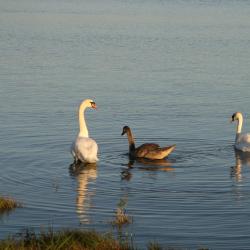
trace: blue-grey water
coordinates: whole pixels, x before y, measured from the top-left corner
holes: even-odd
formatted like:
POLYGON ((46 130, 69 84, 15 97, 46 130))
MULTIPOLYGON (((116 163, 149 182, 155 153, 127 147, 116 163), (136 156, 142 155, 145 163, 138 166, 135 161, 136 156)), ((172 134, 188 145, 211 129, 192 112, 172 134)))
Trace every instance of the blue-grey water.
POLYGON ((0 239, 17 233, 25 228, 40 229, 52 227, 56 230, 67 228, 94 229, 101 232, 113 230, 110 222, 114 220, 117 207, 123 200, 127 215, 132 216, 132 223, 123 228, 123 232, 142 250, 149 241, 156 241, 163 245, 193 249, 204 247, 215 249, 250 249, 250 157, 234 153, 235 124, 229 124, 229 117, 237 110, 244 114, 244 131, 250 131, 250 2, 243 0, 125 0, 61 0, 14 0, 8 1, 0 0, 0 195, 10 196, 23 203, 23 207, 0 217, 0 239), (96 167, 83 168, 73 172, 69 169, 72 159, 69 148, 78 131, 77 107, 84 98, 94 98, 99 110, 87 110, 86 115, 90 136, 96 140, 99 146, 99 161, 96 167), (177 144, 176 150, 169 157, 169 167, 136 162, 129 169, 127 137, 120 137, 123 125, 130 125, 135 135, 137 145, 146 142, 155 142, 161 145, 177 144))

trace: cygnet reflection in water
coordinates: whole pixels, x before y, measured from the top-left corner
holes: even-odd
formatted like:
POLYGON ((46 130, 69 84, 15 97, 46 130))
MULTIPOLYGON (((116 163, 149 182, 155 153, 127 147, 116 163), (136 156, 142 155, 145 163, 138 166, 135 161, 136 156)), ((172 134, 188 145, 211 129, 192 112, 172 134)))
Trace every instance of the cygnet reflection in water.
POLYGON ((79 217, 80 223, 83 224, 87 224, 90 222, 87 214, 87 210, 91 207, 90 202, 91 204, 91 196, 94 194, 89 191, 88 186, 89 183, 95 181, 97 177, 97 167, 95 163, 87 164, 80 163, 78 164, 71 164, 70 167, 70 172, 71 176, 74 176, 77 181, 77 188, 76 207, 76 211, 79 217))
POLYGON ((158 171, 156 170, 166 171, 170 171, 175 169, 171 167, 172 165, 172 163, 166 159, 150 160, 151 159, 139 158, 135 160, 130 160, 128 164, 128 166, 132 169, 135 162, 140 163, 142 163, 139 165, 146 165, 144 166, 140 166, 137 168, 151 171, 158 171))
POLYGON ((121 172, 121 179, 129 181, 132 177, 132 174, 130 170, 132 170, 136 166, 139 170, 150 171, 166 171, 166 172, 175 170, 174 169, 172 166, 174 164, 166 159, 152 160, 151 160, 143 158, 138 158, 135 160, 130 158, 130 159, 127 165, 129 167, 127 168, 121 172))

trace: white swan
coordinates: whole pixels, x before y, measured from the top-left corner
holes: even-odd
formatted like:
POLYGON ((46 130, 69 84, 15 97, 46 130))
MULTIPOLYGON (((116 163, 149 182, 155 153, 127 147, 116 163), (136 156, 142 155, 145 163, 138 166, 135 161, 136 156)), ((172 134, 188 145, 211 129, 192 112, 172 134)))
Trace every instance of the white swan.
POLYGON ((85 109, 88 108, 92 108, 96 109, 96 105, 94 101, 90 99, 86 99, 80 104, 79 109, 79 128, 80 130, 78 135, 75 141, 72 145, 71 150, 75 162, 80 161, 86 163, 93 163, 97 161, 98 161, 97 153, 98 151, 98 146, 96 142, 91 138, 89 138, 88 131, 85 120, 84 113, 85 109))
POLYGON ((235 121, 239 122, 237 124, 236 136, 235 140, 235 144, 234 145, 236 149, 245 152, 250 152, 250 134, 248 133, 244 133, 246 134, 241 133, 242 129, 243 120, 243 116, 241 112, 237 112, 232 115, 232 119, 231 122, 235 121))

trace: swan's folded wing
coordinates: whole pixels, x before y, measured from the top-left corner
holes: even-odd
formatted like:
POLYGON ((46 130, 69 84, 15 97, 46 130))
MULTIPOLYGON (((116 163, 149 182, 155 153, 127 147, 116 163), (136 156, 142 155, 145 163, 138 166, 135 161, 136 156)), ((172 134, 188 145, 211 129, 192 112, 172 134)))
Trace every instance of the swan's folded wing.
POLYGON ((143 144, 140 146, 136 148, 135 153, 136 157, 143 157, 150 151, 155 150, 160 148, 161 147, 157 144, 151 143, 146 143, 144 144, 143 144))
POLYGON ((176 146, 174 145, 171 146, 160 148, 153 150, 147 152, 144 156, 144 158, 153 159, 162 159, 166 157, 174 150, 176 146))
POLYGON ((137 147, 137 150, 145 149, 150 150, 158 149, 161 147, 157 144, 153 143, 146 143, 144 144, 140 145, 142 146, 137 147))
POLYGON ((83 162, 87 161, 89 163, 98 161, 97 154, 98 150, 98 146, 96 142, 91 138, 83 137, 79 137, 76 139, 75 146, 75 153, 77 157, 77 158, 83 162))
POLYGON ((239 134, 235 143, 235 148, 241 151, 246 152, 250 152, 250 134, 248 133, 246 134, 239 134))
POLYGON ((241 134, 238 139, 239 142, 241 143, 245 143, 249 144, 248 146, 250 146, 250 139, 250 134, 248 133, 244 134, 241 134))

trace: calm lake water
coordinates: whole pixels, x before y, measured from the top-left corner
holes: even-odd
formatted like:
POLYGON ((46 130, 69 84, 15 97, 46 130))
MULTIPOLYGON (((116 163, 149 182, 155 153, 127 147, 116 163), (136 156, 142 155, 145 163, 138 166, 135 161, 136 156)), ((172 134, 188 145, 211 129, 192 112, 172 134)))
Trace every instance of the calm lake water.
POLYGON ((10 196, 22 202, 24 207, 0 218, 0 238, 18 233, 25 228, 31 228, 38 231, 52 226, 56 230, 64 228, 96 229, 101 232, 114 230, 110 223, 114 218, 118 204, 123 202, 127 213, 133 219, 131 224, 123 228, 123 233, 133 240, 138 247, 144 249, 148 241, 156 241, 166 246, 185 247, 193 250, 203 246, 215 249, 250 249, 250 156, 234 154, 235 124, 230 124, 229 119, 236 110, 244 113, 244 130, 250 132, 250 2, 242 0, 214 0, 210 1, 186 0, 129 0, 125 1, 49 0, 18 0, 8 1, 0 0, 0 141, 0 194, 10 196), (84 168, 71 172, 69 167, 73 160, 68 150, 78 131, 77 107, 84 98, 93 98, 100 109, 85 111, 90 135, 97 141, 100 151, 98 166, 84 168), (127 137, 120 137, 123 125, 129 125, 135 134, 137 145, 147 142, 155 142, 161 145, 177 144, 176 150, 169 156, 167 167, 136 162, 129 168, 127 137))

